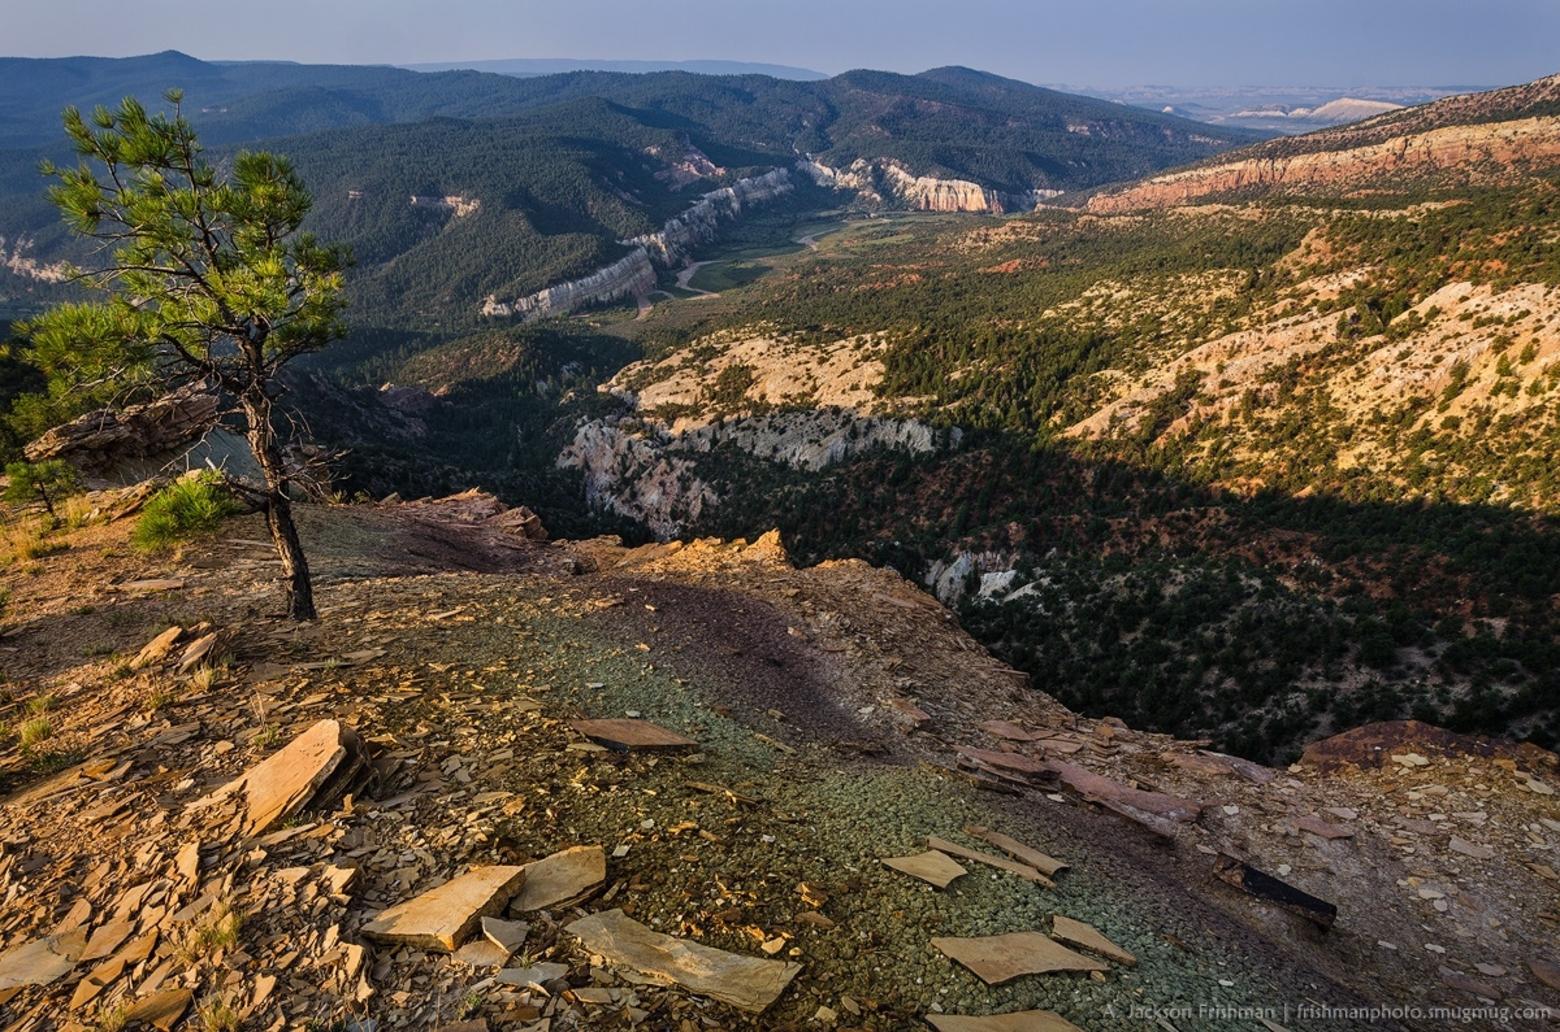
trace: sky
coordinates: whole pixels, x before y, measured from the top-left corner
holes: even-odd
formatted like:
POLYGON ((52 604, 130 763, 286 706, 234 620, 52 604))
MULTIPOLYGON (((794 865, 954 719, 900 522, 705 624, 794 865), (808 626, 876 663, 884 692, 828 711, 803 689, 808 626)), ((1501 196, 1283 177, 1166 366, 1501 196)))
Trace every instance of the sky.
POLYGON ((863 67, 909 72, 960 63, 1032 82, 1108 87, 1152 83, 1186 86, 1249 85, 1505 85, 1560 71, 1560 0, 896 0, 280 0, 0 0, 0 53, 10 56, 129 55, 175 48, 205 59, 287 59, 307 62, 402 63, 536 57, 669 60, 728 59, 796 65, 828 73, 863 67))

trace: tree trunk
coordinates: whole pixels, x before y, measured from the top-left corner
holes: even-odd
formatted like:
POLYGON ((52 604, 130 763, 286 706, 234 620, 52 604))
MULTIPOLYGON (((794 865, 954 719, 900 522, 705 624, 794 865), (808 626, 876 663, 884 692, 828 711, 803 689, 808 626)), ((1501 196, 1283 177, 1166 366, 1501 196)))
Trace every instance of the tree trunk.
POLYGON ((292 515, 285 464, 278 446, 271 418, 271 400, 261 389, 244 395, 242 402, 248 426, 246 435, 252 452, 264 476, 266 490, 265 511, 269 531, 282 565, 287 601, 287 615, 294 620, 305 621, 318 619, 313 600, 311 576, 292 515))

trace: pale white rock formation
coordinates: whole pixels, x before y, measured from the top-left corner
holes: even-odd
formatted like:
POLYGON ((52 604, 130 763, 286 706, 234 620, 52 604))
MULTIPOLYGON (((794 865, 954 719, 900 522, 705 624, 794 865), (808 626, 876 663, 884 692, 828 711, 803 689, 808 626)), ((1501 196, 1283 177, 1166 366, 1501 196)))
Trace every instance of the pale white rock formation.
POLYGON ((481 203, 479 198, 467 197, 460 195, 435 196, 425 195, 410 195, 410 203, 412 207, 449 211, 457 218, 462 218, 474 213, 480 209, 481 203))
POLYGON ((30 238, 18 237, 8 242, 5 237, 0 236, 0 268, 21 278, 48 283, 61 282, 67 278, 69 271, 65 263, 42 262, 29 254, 33 245, 30 238))
POLYGON ((490 295, 484 302, 481 311, 486 316, 516 316, 526 319, 564 314, 589 305, 631 297, 643 297, 655 288, 657 275, 644 246, 637 246, 627 255, 587 276, 555 285, 511 302, 500 302, 490 295))
POLYGON ((666 167, 655 174, 655 178, 671 184, 674 189, 679 189, 697 181, 716 178, 724 175, 726 171, 690 142, 686 141, 682 153, 675 156, 669 156, 665 148, 655 144, 646 148, 644 153, 665 163, 666 167))
POLYGON ((660 231, 627 241, 647 248, 654 260, 663 265, 670 266, 681 262, 692 248, 713 239, 722 223, 738 219, 746 208, 773 200, 790 192, 795 188, 789 170, 778 168, 762 175, 742 179, 728 186, 707 192, 687 210, 665 223, 660 231))
POLYGON ((721 500, 715 486, 698 476, 690 456, 730 447, 791 468, 815 472, 872 450, 891 449, 916 454, 956 446, 961 435, 957 429, 938 429, 917 421, 861 416, 847 410, 816 410, 804 409, 722 420, 679 431, 657 422, 629 416, 589 421, 579 426, 574 440, 557 459, 558 467, 582 470, 588 504, 643 522, 658 538, 676 537, 721 500))
POLYGON ((899 161, 886 158, 857 159, 844 169, 834 168, 813 160, 798 161, 797 168, 820 185, 856 192, 863 201, 872 205, 900 207, 915 210, 945 212, 979 212, 996 214, 1032 209, 1040 199, 1056 195, 1062 191, 1038 189, 1016 194, 1000 192, 969 180, 914 175, 899 161))
POLYGON ((630 297, 645 298, 655 287, 657 279, 655 264, 670 266, 680 263, 692 248, 713 239, 722 223, 739 218, 746 208, 780 197, 794 189, 789 170, 781 168, 706 193, 683 213, 667 221, 659 231, 621 242, 632 247, 630 253, 586 276, 552 286, 512 301, 500 301, 492 295, 485 299, 481 311, 486 316, 533 318, 564 314, 592 305, 630 297))

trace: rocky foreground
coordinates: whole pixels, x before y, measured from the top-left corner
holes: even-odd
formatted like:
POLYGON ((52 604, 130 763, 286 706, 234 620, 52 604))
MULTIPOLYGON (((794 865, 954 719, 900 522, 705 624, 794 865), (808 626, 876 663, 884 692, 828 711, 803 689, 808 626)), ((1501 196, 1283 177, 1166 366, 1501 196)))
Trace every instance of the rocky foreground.
POLYGON ((321 621, 299 627, 279 618, 272 560, 257 519, 245 518, 176 559, 148 560, 127 548, 128 519, 103 520, 64 534, 56 551, 3 567, 9 607, 0 631, 8 734, 0 754, 0 1013, 8 1028, 671 1029, 805 1028, 962 1030, 1546 1027, 1545 1008, 1560 1010, 1560 761, 1551 753, 1404 724, 1375 725, 1314 745, 1300 765, 1280 771, 1068 711, 980 649, 936 602, 891 572, 851 561, 794 569, 777 538, 625 548, 615 541, 549 542, 532 516, 471 494, 441 501, 304 509, 304 534, 320 578, 321 621))

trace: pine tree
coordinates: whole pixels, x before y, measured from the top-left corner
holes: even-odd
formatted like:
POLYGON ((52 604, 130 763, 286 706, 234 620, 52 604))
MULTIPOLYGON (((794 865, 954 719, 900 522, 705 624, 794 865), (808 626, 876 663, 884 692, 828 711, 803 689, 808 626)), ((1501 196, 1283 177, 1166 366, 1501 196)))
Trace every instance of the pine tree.
POLYGON ((224 176, 204 160, 197 136, 182 113, 180 91, 169 91, 170 114, 151 114, 131 97, 114 110, 99 107, 88 120, 75 107, 65 110, 64 127, 80 159, 75 168, 43 168, 56 181, 49 192, 71 229, 101 244, 96 254, 109 256, 99 267, 77 271, 78 280, 105 295, 97 300, 62 304, 28 323, 33 357, 51 378, 51 393, 122 381, 165 392, 198 382, 229 398, 263 478, 263 488, 237 484, 262 507, 284 571, 288 615, 299 620, 315 619, 311 578, 291 510, 291 474, 283 455, 273 412, 281 392, 278 373, 293 358, 323 347, 342 333, 342 272, 349 259, 342 249, 323 245, 299 229, 312 201, 287 159, 265 152, 239 153, 224 176))

